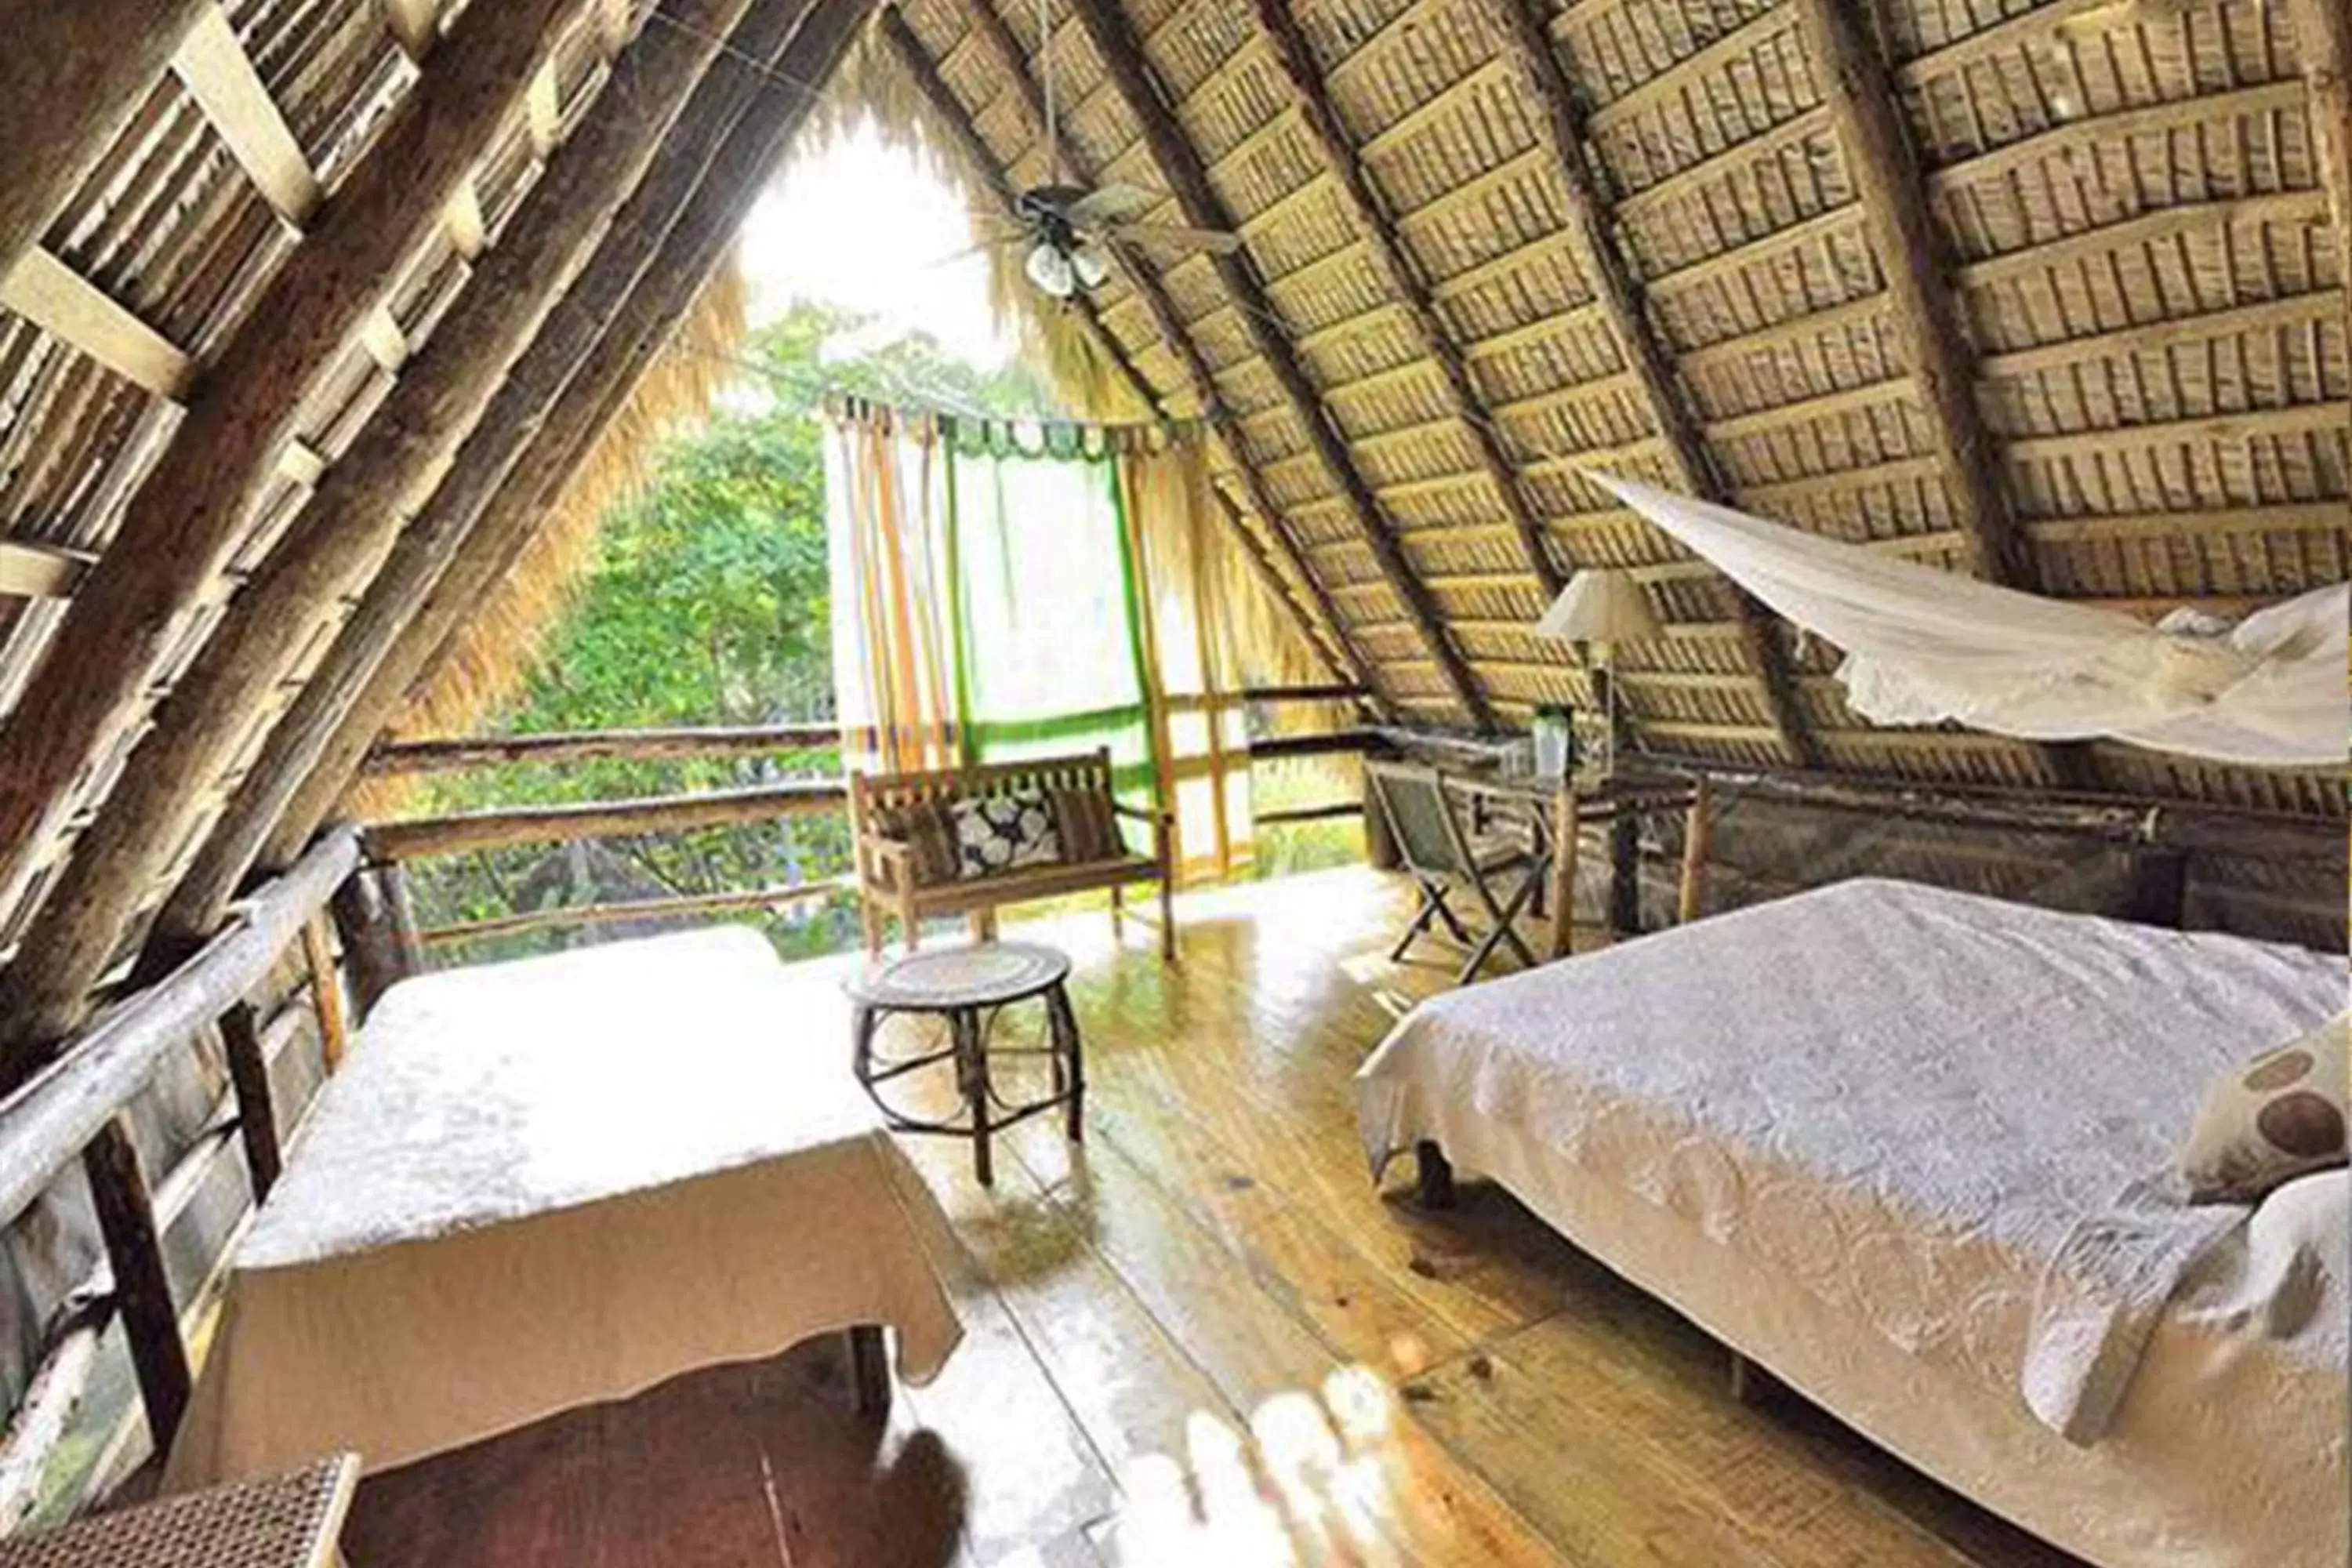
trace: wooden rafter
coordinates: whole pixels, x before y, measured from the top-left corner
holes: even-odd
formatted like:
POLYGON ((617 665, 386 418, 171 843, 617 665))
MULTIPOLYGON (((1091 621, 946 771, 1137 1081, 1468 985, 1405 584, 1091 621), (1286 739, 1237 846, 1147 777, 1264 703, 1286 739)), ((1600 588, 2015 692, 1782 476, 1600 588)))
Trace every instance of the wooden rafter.
POLYGON ((12 1007, 0 1044, 63 1037, 82 1023, 90 992, 153 883, 165 873, 206 810, 206 798, 186 784, 222 775, 273 693, 298 671, 300 654, 373 575, 415 505, 475 421, 654 155, 673 115, 684 107, 749 0, 670 0, 688 26, 660 31, 621 64, 604 112, 559 148, 416 358, 232 600, 144 735, 20 940, 6 990, 12 1007))
POLYGON ((530 69, 551 39, 563 0, 520 0, 469 9, 457 26, 467 43, 421 77, 268 286, 207 375, 170 444, 126 507, 121 531, 75 594, 58 635, 65 653, 40 661, 0 728, 0 907, 16 906, 99 758, 145 706, 151 676, 176 633, 214 587, 246 530, 248 503, 268 479, 309 396, 399 265, 416 249, 448 196, 517 103, 530 69))
MULTIPOLYGON (((1522 89, 1538 110, 1533 122, 1561 181, 1569 252, 1593 294, 1659 434, 1675 485, 1688 494, 1719 502, 1729 499, 1710 460, 1702 433, 1685 403, 1674 365, 1644 314, 1632 275, 1612 237, 1608 204, 1585 153, 1570 86, 1544 29, 1523 0, 1481 0, 1501 49, 1517 72, 1522 89)), ((1759 675, 1764 705, 1780 742, 1809 766, 1817 760, 1786 666, 1763 609, 1734 584, 1728 589, 1746 653, 1759 675)))
MULTIPOLYGON (((1220 281, 1242 313, 1247 331, 1334 482, 1339 485, 1381 574, 1434 661, 1450 693, 1479 730, 1494 728, 1493 715, 1475 677, 1445 632, 1443 616, 1415 572, 1338 430, 1333 426, 1255 269, 1244 254, 1212 257, 1220 281)), ((1074 0, 1074 8, 1190 226, 1231 231, 1234 216, 1211 184, 1198 153, 1164 98, 1162 89, 1126 18, 1113 0, 1074 0)))
POLYGON ((1344 196, 1390 293, 1403 303, 1423 353, 1438 367, 1455 416, 1470 434, 1482 468, 1511 524, 1528 567, 1547 595, 1557 595, 1566 583, 1549 550, 1538 517, 1513 468, 1511 458, 1473 380, 1467 362, 1441 318, 1431 289, 1406 251, 1328 95, 1309 45, 1286 0, 1255 0, 1260 25, 1274 46, 1276 60, 1289 81, 1325 168, 1344 196))
MULTIPOLYGON (((775 91, 757 68, 710 73, 704 89, 719 98, 709 113, 693 105, 606 231, 596 255, 508 377, 445 477, 262 749, 164 908, 149 947, 209 931, 249 866, 289 864, 329 815, 415 681, 530 539, 552 494, 584 457, 701 289, 812 100, 806 93, 775 91)), ((738 30, 731 49, 790 81, 825 81, 867 12, 862 5, 770 4, 760 5, 738 30)))
MULTIPOLYGON (((1877 46, 1844 0, 1794 0, 1801 31, 1885 281, 1893 324, 1945 470, 1946 489, 1979 576, 2007 586, 2035 592, 2041 584, 2030 543, 2012 513, 2000 451, 1976 400, 1977 362, 1966 334, 1964 303, 1949 285, 1946 257, 1927 205, 1927 184, 1901 119, 1895 86, 1877 46)), ((2059 784, 2085 788, 2096 783, 2094 760, 2082 745, 2038 745, 2033 748, 2059 784)))
POLYGON ((1843 0, 1796 0, 1807 45, 1884 277, 1892 316, 1915 386, 1952 483, 1950 495, 1958 521, 1970 538, 1979 576, 2011 586, 2032 586, 2032 563, 2011 517, 1998 451, 1975 400, 1973 356, 1964 335, 1960 302, 1946 283, 1944 258, 1927 207, 1920 172, 1900 121, 1892 82, 1874 44, 1843 0))
POLYGON ((2338 282, 2345 295, 2347 340, 2352 340, 2352 12, 2343 0, 2290 0, 2288 14, 2309 95, 2309 110, 2320 187, 2328 193, 2336 242, 2338 282))
POLYGON ((38 241, 152 89, 191 26, 214 0, 76 0, 71 4, 13 4, 5 19, 5 47, 0 47, 0 276, 5 276, 24 252, 38 241))
MULTIPOLYGON (((1339 612, 1284 524, 1262 479, 1234 444, 1211 369, 1162 282, 1132 251, 1122 254, 1127 274, 1152 318, 1159 335, 1183 365, 1197 410, 1223 447, 1227 465, 1241 485, 1275 549, 1282 551, 1293 574, 1319 607, 1321 622, 1302 603, 1262 542, 1231 511, 1227 519, 1264 580, 1323 657, 1368 692, 1376 690, 1373 669, 1348 641, 1339 612)), ((898 60, 971 162, 1008 203, 1013 193, 1009 172, 999 167, 967 111, 908 26, 893 11, 887 16, 883 30, 898 60)), ((1041 84, 1030 70, 1018 41, 988 0, 967 0, 971 26, 994 56, 997 68, 1018 87, 1042 147, 1047 122, 1041 84)), ((1150 405, 1158 397, 1094 300, 1082 296, 1074 302, 1093 336, 1150 405)), ((1049 159, 1083 183, 1092 183, 1100 174, 1057 129, 1057 145, 1046 148, 1049 159)))
POLYGON ((188 354, 43 247, 27 247, 0 279, 0 307, 16 314, 157 396, 177 399, 186 391, 194 369, 188 354))
POLYGON ((0 541, 0 596, 68 598, 92 559, 83 553, 37 542, 0 541))
POLYGON ((173 68, 241 168, 286 222, 299 228, 321 197, 321 187, 303 151, 261 79, 222 7, 215 3, 204 10, 173 59, 173 68))

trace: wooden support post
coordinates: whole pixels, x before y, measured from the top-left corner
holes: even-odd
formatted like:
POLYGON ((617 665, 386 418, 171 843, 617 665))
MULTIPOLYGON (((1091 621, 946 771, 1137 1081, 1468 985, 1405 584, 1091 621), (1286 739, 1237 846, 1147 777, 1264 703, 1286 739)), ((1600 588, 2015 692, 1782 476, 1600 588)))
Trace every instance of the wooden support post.
POLYGON ((214 0, 75 0, 71 5, 16 4, 7 7, 0 52, 0 276, 5 276, 51 225, 154 87, 195 21, 209 9, 214 0))
POLYGON ((1415 1143, 1416 1178, 1416 1199, 1423 1208, 1436 1210, 1452 1209, 1456 1204, 1456 1192, 1453 1168, 1436 1142, 1424 1140, 1415 1143))
MULTIPOLYGON (((1341 613, 1285 525, 1270 492, 1230 437, 1213 371, 1166 287, 1131 247, 1120 253, 1125 271, 1151 317, 1155 330, 1184 368, 1194 405, 1217 436, 1223 456, 1264 526, 1272 549, 1278 550, 1328 627, 1326 657, 1367 692, 1374 691, 1373 672, 1347 638, 1341 613)), ((1002 169, 963 106, 909 27, 892 11, 885 16, 882 37, 966 158, 996 184, 1000 199, 1009 205, 1014 195, 1009 171, 1002 169)), ((974 34, 992 53, 996 69, 1018 87, 1041 142, 1048 131, 1042 87, 1017 39, 989 0, 967 0, 966 7, 974 34)), ((1287 604, 1312 642, 1318 640, 1318 626, 1235 512, 1227 517, 1279 600, 1287 604)), ((1098 184, 1102 173, 1058 127, 1049 153, 1081 184, 1098 184)), ((1085 314, 1104 351, 1127 368, 1129 379, 1148 391, 1148 384, 1088 299, 1082 303, 1085 314)))
POLYGON ((736 31, 728 73, 712 72, 607 230, 594 257, 508 375, 427 504, 402 537, 329 651, 269 737, 157 921, 159 937, 205 930, 252 864, 285 864, 326 818, 420 670, 520 549, 542 514, 540 500, 570 473, 694 299, 758 190, 778 148, 808 110, 808 94, 773 90, 766 76, 733 58, 736 51, 798 80, 824 80, 863 16, 860 5, 823 9, 802 26, 807 0, 759 5, 736 31))
POLYGON ((1640 871, 1640 814, 1628 803, 1621 803, 1611 820, 1611 895, 1609 921, 1612 941, 1621 941, 1642 933, 1640 871))
MULTIPOLYGON (((1291 413, 1348 504, 1383 579, 1425 645, 1451 695, 1476 728, 1491 731, 1494 717, 1475 677, 1449 637, 1434 600, 1413 569, 1341 435, 1334 426, 1255 267, 1241 253, 1213 255, 1213 264, 1259 354, 1274 375, 1291 413)), ((1190 226, 1231 232, 1236 222, 1213 186, 1198 152, 1178 121, 1128 19, 1114 0, 1074 0, 1075 9, 1122 102, 1137 122, 1154 163, 1168 182, 1190 226)))
POLYGON ((1677 923, 1690 923, 1705 916, 1709 873, 1708 861, 1714 819, 1713 784, 1705 774, 1696 779, 1686 816, 1678 895, 1677 923))
POLYGON ((412 914, 404 940, 402 925, 407 900, 404 876, 396 893, 392 881, 395 867, 360 870, 338 889, 331 906, 349 967, 353 1005, 362 1023, 386 990, 418 969, 412 950, 415 941, 412 914))
POLYGON ((237 1110, 238 1129, 247 1157, 254 1199, 257 1205, 266 1198, 282 1172, 282 1157, 274 1097, 256 1007, 242 999, 222 1014, 218 1023, 237 1110))
POLYGON ((192 1387, 190 1363, 167 1276, 151 1195, 126 1117, 118 1114, 99 1131, 83 1152, 83 1163, 110 1267, 112 1283, 152 1438, 157 1451, 167 1450, 184 1413, 192 1387))
POLYGON ((1439 315, 1433 293, 1407 253, 1328 95, 1310 46, 1288 0, 1256 0, 1257 19, 1271 43, 1327 172, 1345 199, 1390 293, 1403 305, 1423 355, 1440 370, 1449 403, 1469 435, 1486 477, 1511 525, 1528 568, 1547 597, 1558 595, 1566 580, 1552 558, 1538 517, 1521 483, 1499 432, 1484 405, 1465 360, 1439 315))
MULTIPOLYGON (((87 804, 79 786, 103 751, 145 709, 155 667, 218 578, 246 531, 248 503, 269 479, 304 405, 384 287, 439 223, 439 211, 489 147, 552 37, 566 0, 518 0, 467 9, 456 23, 450 47, 388 116, 368 152, 319 211, 309 237, 287 258, 213 365, 168 447, 123 510, 122 528, 79 585, 56 636, 56 652, 37 664, 0 728, 0 908, 19 903, 62 823, 87 804)), ((0 1042, 37 1037, 56 1024, 53 1010, 29 1011, 0 1004, 0 1042)))
POLYGON ((2189 857, 2179 850, 2147 849, 2134 854, 2126 918, 2138 923, 2180 929, 2185 922, 2189 857))
POLYGON ((2352 10, 2344 0, 2289 0, 2287 10, 2310 99, 2310 115, 2320 187, 2328 193, 2336 239, 2336 274, 2346 297, 2346 331, 2352 336, 2352 10))
MULTIPOLYGON (((1674 362, 1646 316, 1630 268, 1615 246, 1609 204, 1587 158, 1571 89, 1531 0, 1476 0, 1492 23, 1498 47, 1536 111, 1530 118, 1562 183, 1568 249, 1620 349, 1650 417, 1664 441, 1676 486, 1692 496, 1720 502, 1731 500, 1710 459, 1703 435, 1684 397, 1674 362)), ((1769 612, 1734 585, 1728 592, 1745 653, 1763 682, 1766 707, 1778 736, 1798 761, 1812 766, 1818 756, 1801 720, 1785 661, 1770 634, 1769 612)))
MULTIPOLYGON (((1807 47, 1885 279, 1893 323, 1949 482, 1945 488, 1969 546, 1977 575, 2003 585, 2037 592, 2040 579, 2027 540, 2013 517, 2000 449, 1977 402, 1975 364, 1960 300, 1950 287, 1948 260, 1935 229, 1918 163, 1901 119, 1900 99, 1876 43, 1867 35, 1868 15, 1842 0, 1797 0, 1796 9, 1807 47)), ((2087 746, 2045 745, 2037 748, 2058 784, 2074 789, 2095 784, 2097 773, 2087 746)))
POLYGON ((331 948, 328 917, 320 912, 304 922, 302 939, 314 1010, 320 1028, 323 1069, 331 1075, 339 1068, 347 1043, 348 1033, 341 973, 331 948))
POLYGON ((855 1408, 859 1416, 877 1422, 886 1419, 892 1401, 893 1388, 884 1330, 872 1324, 851 1327, 845 1337, 855 1408))
POLYGON ((1551 935, 1547 957, 1553 960, 1568 956, 1572 950, 1575 918, 1575 884, 1579 847, 1579 802, 1573 785, 1563 784, 1554 795, 1550 826, 1552 854, 1549 896, 1551 910, 1551 935))
MULTIPOLYGON (((394 390, 234 598, 158 713, 22 937, 6 990, 22 1037, 61 1037, 86 1017, 91 991, 156 879, 165 873, 207 807, 208 794, 189 785, 225 773, 247 739, 252 713, 291 677, 314 636, 366 582, 399 534, 413 496, 446 463, 457 437, 475 423, 566 284, 593 251, 605 219, 627 195, 748 0, 674 0, 688 26, 653 29, 621 63, 605 90, 613 96, 552 158, 421 352, 404 367, 394 390)), ((198 940, 193 931, 149 942, 137 979, 166 973, 198 940)))

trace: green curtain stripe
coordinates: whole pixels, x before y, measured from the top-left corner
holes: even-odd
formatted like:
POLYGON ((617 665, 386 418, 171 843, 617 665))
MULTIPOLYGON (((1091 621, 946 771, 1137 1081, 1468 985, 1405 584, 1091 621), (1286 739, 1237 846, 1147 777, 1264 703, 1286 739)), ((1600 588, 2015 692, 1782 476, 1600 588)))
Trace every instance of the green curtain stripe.
POLYGON ((974 727, 980 742, 1013 744, 1092 737, 1105 731, 1121 729, 1145 720, 1148 711, 1142 704, 1130 704, 1084 712, 1023 721, 980 721, 974 727))
MULTIPOLYGON (((1122 594, 1126 613, 1129 650, 1138 693, 1150 693, 1149 666, 1142 637, 1142 617, 1137 565, 1131 546, 1132 533, 1117 462, 1108 460, 1100 465, 1109 493, 1118 541, 1122 594)), ((1145 752, 1150 758, 1157 745, 1149 721, 1148 706, 1139 705, 1137 711, 1143 715, 1145 752)), ((1154 807, 1166 805, 1160 797, 1156 771, 1143 792, 1154 807)))

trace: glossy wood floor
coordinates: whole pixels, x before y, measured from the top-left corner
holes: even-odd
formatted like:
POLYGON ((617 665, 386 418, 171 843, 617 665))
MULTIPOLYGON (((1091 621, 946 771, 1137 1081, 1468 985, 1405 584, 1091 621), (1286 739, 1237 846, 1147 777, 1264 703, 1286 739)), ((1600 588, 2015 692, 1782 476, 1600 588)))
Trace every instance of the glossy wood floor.
MULTIPOLYGON (((1183 960, 1163 968, 1139 926, 1117 948, 1098 913, 1033 929, 1073 952, 1092 1089, 1082 1148, 1041 1118, 1001 1140, 994 1191, 976 1185, 965 1144, 910 1138, 906 1144, 954 1220, 964 1249, 952 1272, 969 1337, 932 1387, 901 1391, 886 1427, 853 1419, 836 1348, 816 1344, 758 1367, 720 1368, 367 1482, 345 1541, 353 1568, 770 1564, 890 1568, 1318 1563, 1576 1564, 1590 1568, 1903 1568, 1915 1564, 2036 1568, 2072 1562, 1938 1489, 1787 1395, 1759 1410, 1729 1400, 1724 1354, 1693 1328, 1580 1256, 1496 1189, 1466 1186, 1457 1211, 1426 1215, 1367 1179, 1349 1107, 1349 1075, 1402 1005, 1447 984, 1450 961, 1394 966, 1383 957, 1408 904, 1398 880, 1351 869, 1189 898, 1180 904, 1183 960)), ((813 1071, 844 1071, 847 1024, 835 964, 810 964, 792 1026, 813 1071)))

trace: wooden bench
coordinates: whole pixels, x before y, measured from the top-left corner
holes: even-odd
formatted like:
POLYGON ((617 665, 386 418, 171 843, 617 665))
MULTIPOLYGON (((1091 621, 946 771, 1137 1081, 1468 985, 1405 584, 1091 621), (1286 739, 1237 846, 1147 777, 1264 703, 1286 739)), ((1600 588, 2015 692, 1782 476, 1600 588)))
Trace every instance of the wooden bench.
POLYGON ((934 772, 853 775, 850 799, 866 950, 878 956, 883 944, 886 915, 896 914, 908 948, 919 946, 920 921, 927 917, 962 914, 971 918, 976 936, 992 935, 995 910, 1004 905, 1102 889, 1109 889, 1114 931, 1120 930, 1124 889, 1132 883, 1158 882, 1161 954, 1176 957, 1172 905, 1172 815, 1126 805, 1114 797, 1108 752, 934 772), (957 803, 1031 790, 1041 792, 1053 807, 1066 856, 1059 861, 978 876, 960 876, 951 814, 957 803), (1131 852, 1115 826, 1120 819, 1147 825, 1151 847, 1149 856, 1131 852))

